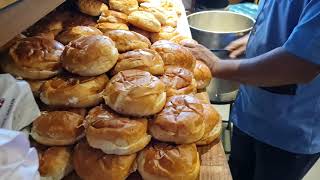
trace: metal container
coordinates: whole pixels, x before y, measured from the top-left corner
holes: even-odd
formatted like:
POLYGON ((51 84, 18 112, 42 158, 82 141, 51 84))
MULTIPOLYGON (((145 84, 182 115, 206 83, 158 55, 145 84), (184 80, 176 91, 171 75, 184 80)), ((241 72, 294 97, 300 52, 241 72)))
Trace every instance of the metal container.
MULTIPOLYGON (((223 49, 231 42, 237 39, 250 32, 255 22, 253 18, 240 14, 232 12, 226 11, 203 11, 201 12, 195 13, 188 16, 188 20, 192 34, 193 38, 194 39, 208 48, 216 55, 223 60, 229 59, 229 51, 223 49)), ((211 101, 215 103, 225 103, 232 102, 236 97, 239 88, 239 84, 234 82, 213 78, 213 79, 207 89, 209 96, 211 101)))

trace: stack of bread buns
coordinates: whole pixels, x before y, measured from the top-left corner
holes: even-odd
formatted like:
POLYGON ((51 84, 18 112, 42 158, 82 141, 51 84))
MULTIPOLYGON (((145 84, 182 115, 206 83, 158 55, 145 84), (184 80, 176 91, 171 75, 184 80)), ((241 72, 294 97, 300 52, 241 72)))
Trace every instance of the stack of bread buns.
POLYGON ((58 180, 65 178, 91 180, 124 180, 136 171, 146 180, 166 179, 171 180, 182 179, 197 180, 200 170, 200 159, 197 146, 208 145, 220 136, 221 128, 221 119, 219 114, 210 103, 207 93, 203 92, 212 78, 210 70, 203 62, 197 60, 189 49, 182 45, 184 41, 197 42, 179 33, 176 28, 180 11, 172 0, 111 0, 107 3, 99 0, 77 0, 70 6, 59 8, 25 32, 27 37, 16 38, 2 49, 0 66, 3 71, 28 82, 42 111, 41 116, 34 120, 30 133, 32 143, 38 150, 40 164, 39 169, 42 178, 58 180), (95 22, 91 23, 92 18, 95 22))

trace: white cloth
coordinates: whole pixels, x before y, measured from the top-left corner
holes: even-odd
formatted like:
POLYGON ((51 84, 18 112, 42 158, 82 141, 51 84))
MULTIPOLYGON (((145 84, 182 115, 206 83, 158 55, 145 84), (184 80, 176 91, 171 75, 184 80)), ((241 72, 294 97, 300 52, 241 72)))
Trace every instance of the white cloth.
POLYGON ((34 148, 30 148, 30 144, 27 136, 21 132, 13 131, 2 129, 0 129, 0 180, 39 180, 40 176, 38 172, 38 168, 39 166, 37 153, 34 148))

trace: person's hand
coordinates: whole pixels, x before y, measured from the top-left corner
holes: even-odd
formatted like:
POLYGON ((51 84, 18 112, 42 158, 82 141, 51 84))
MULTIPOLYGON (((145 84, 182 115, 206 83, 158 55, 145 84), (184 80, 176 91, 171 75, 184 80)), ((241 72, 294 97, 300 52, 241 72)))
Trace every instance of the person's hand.
POLYGON ((190 51, 196 59, 202 61, 211 68, 215 66, 214 65, 219 59, 218 57, 214 55, 211 51, 204 46, 200 44, 193 40, 184 40, 180 42, 181 45, 190 50, 190 51))
POLYGON ((246 47, 249 39, 249 35, 250 34, 246 35, 245 36, 238 39, 230 43, 225 49, 230 51, 231 52, 229 56, 229 57, 233 59, 239 57, 241 55, 243 55, 246 50, 246 47))

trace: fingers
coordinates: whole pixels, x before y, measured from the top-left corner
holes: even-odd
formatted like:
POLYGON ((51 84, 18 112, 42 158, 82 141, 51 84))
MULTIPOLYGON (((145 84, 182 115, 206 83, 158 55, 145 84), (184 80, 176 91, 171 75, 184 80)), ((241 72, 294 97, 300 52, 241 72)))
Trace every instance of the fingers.
POLYGON ((226 50, 233 51, 240 48, 242 46, 243 46, 244 43, 243 43, 242 39, 238 39, 234 41, 233 41, 226 47, 225 48, 226 50))
POLYGON ((240 47, 239 48, 232 51, 231 52, 229 56, 229 57, 233 59, 236 58, 241 55, 244 54, 245 50, 246 50, 246 46, 244 45, 240 47))
POLYGON ((184 40, 180 42, 181 45, 188 48, 195 48, 198 44, 195 43, 191 41, 184 40))

